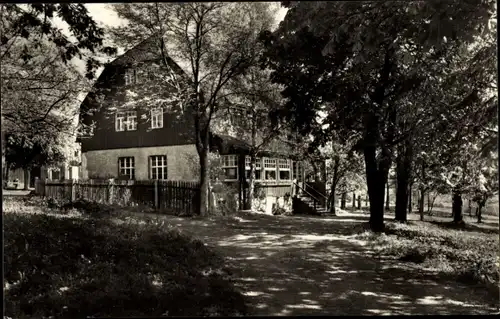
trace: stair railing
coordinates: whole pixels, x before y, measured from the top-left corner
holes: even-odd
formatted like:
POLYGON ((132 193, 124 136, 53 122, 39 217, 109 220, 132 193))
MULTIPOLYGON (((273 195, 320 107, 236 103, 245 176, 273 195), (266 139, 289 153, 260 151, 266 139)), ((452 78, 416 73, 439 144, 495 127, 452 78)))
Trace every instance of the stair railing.
POLYGON ((328 205, 328 197, 325 195, 321 193, 317 190, 311 187, 309 189, 313 190, 315 194, 319 195, 319 196, 323 197, 325 205, 325 209, 328 205))
POLYGON ((296 182, 292 182, 292 184, 296 186, 300 189, 312 199, 313 199, 314 210, 317 212, 316 203, 319 203, 319 200, 314 196, 307 191, 298 184, 296 182))

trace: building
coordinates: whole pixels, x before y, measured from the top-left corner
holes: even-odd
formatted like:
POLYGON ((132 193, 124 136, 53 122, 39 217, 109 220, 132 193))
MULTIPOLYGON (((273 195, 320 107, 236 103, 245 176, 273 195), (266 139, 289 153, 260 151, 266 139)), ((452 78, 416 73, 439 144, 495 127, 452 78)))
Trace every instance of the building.
MULTIPOLYGON (((96 179, 117 178, 141 180, 151 179, 198 181, 198 155, 196 150, 193 119, 179 100, 172 97, 176 92, 164 84, 160 86, 156 80, 159 76, 169 76, 172 80, 182 78, 185 72, 171 58, 167 61, 169 68, 165 67, 160 57, 154 54, 154 41, 147 39, 107 65, 95 83, 94 90, 88 94, 81 106, 80 121, 87 130, 80 133, 78 140, 81 144, 82 158, 81 179, 96 179)), ((283 197, 283 190, 290 190, 293 179, 302 180, 303 175, 299 163, 293 159, 289 152, 265 150, 258 154, 256 169, 256 182, 272 186, 276 191, 267 192, 269 196, 283 197)), ((210 149, 217 152, 221 155, 223 175, 220 179, 226 183, 235 183, 239 190, 240 199, 245 196, 246 178, 249 171, 249 145, 233 137, 212 131, 210 135, 210 149)))

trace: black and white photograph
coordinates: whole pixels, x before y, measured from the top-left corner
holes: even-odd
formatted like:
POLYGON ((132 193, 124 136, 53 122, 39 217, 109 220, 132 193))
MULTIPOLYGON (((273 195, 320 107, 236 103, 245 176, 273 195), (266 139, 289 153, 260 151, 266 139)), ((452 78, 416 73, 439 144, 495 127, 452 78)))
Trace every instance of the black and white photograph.
POLYGON ((271 316, 500 315, 500 290, 497 0, 453 0, 379 1, 307 1, 121 2, 63 3, 13 2, 0 4, 0 72, 4 319, 47 319, 271 316))

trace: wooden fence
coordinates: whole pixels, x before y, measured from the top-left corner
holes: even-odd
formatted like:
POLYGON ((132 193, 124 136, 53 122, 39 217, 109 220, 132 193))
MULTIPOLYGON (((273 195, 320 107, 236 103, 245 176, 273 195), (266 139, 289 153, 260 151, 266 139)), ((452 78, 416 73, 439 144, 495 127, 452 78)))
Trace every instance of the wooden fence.
POLYGON ((41 180, 37 180, 35 187, 35 191, 37 195, 62 201, 74 201, 81 199, 107 204, 115 204, 123 206, 128 206, 136 204, 147 206, 160 210, 167 210, 191 214, 196 214, 197 202, 199 199, 200 187, 198 182, 175 181, 129 180, 130 181, 91 180, 81 180, 77 181, 69 180, 59 181, 41 180))

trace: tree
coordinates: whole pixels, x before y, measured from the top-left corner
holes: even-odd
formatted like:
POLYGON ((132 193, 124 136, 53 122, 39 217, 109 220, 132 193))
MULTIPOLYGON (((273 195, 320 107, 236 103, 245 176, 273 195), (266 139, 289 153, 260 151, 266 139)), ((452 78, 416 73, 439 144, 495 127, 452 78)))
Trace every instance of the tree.
POLYGON ((326 143, 325 147, 321 148, 322 152, 327 159, 329 164, 327 168, 327 182, 330 186, 330 193, 328 197, 328 208, 331 214, 335 214, 335 194, 339 193, 343 196, 342 205, 342 209, 345 209, 345 197, 348 192, 354 192, 360 189, 359 174, 362 170, 362 160, 358 153, 352 151, 353 143, 353 139, 349 140, 347 136, 343 140, 337 135, 335 140, 326 143))
POLYGON ((215 115, 226 106, 224 97, 229 81, 240 74, 253 63, 254 55, 253 51, 260 32, 271 27, 274 19, 267 3, 203 3, 167 3, 117 4, 112 7, 120 18, 128 20, 128 24, 124 27, 114 28, 110 30, 116 43, 128 46, 146 37, 154 39, 156 47, 154 52, 165 68, 173 71, 169 74, 180 84, 179 89, 186 91, 179 95, 187 97, 188 105, 186 111, 191 114, 194 124, 195 144, 199 156, 201 189, 200 196, 200 214, 205 215, 207 211, 209 182, 207 174, 210 126, 215 115), (170 58, 177 62, 183 68, 184 76, 177 76, 168 62, 170 58))
POLYGON ((472 182, 471 197, 477 204, 477 210, 476 214, 478 223, 482 223, 482 210, 486 205, 487 201, 497 194, 499 189, 498 182, 498 152, 491 152, 491 153, 480 156, 475 163, 473 178, 472 182))
MULTIPOLYGON (((2 162, 5 158, 6 144, 16 148, 16 154, 33 152, 51 144, 51 138, 62 131, 66 139, 74 138, 74 126, 70 125, 74 119, 76 107, 80 102, 80 92, 90 90, 89 79, 93 78, 96 70, 101 64, 98 59, 100 54, 106 56, 114 54, 116 49, 103 45, 104 33, 91 18, 83 4, 1 4, 0 9, 1 30, 0 43, 0 65, 1 69, 0 88, 2 95, 2 162), (73 63, 76 59, 82 59, 86 65, 86 78, 82 76, 73 63), (57 17, 69 26, 69 32, 63 33, 55 23, 57 17), (15 142, 6 140, 7 136, 15 137, 15 142), (46 137, 47 141, 41 141, 40 137, 46 137)), ((21 160, 20 164, 7 161, 7 165, 25 167, 33 165, 24 161, 32 156, 12 156, 12 149, 9 154, 9 160, 21 160)), ((45 150, 49 155, 51 150, 45 150)))
MULTIPOLYGON (((286 139, 290 136, 289 126, 285 123, 271 118, 271 114, 280 104, 282 99, 279 93, 280 91, 278 86, 270 82, 269 77, 269 70, 261 68, 258 64, 258 56, 262 53, 261 44, 254 49, 256 57, 254 60, 256 64, 247 68, 243 73, 229 82, 227 97, 229 102, 227 112, 221 112, 218 118, 227 118, 227 123, 233 128, 235 136, 249 145, 250 169, 248 180, 248 196, 245 205, 245 209, 251 209, 251 203, 253 202, 254 194, 255 175, 256 157, 260 151, 271 148, 275 151, 280 151, 279 144, 287 145, 286 139)), ((283 152, 287 152, 287 148, 281 147, 283 152)))
POLYGON ((9 133, 6 139, 5 151, 5 157, 8 169, 16 169, 20 168, 24 170, 24 188, 28 190, 29 182, 29 169, 49 165, 54 165, 63 163, 68 157, 66 138, 61 134, 55 133, 51 135, 34 135, 33 132, 20 134, 18 133, 9 133))
POLYGON ((390 166, 394 157, 394 148, 410 136, 412 131, 400 132, 398 125, 398 116, 401 107, 410 107, 411 103, 400 103, 421 86, 429 76, 441 71, 439 66, 446 62, 441 59, 459 48, 459 44, 470 43, 488 22, 493 10, 493 1, 484 1, 478 6, 455 1, 451 2, 414 2, 408 3, 388 2, 320 2, 316 3, 288 2, 284 5, 290 8, 284 21, 275 33, 267 35, 268 53, 268 62, 274 70, 273 80, 286 86, 282 94, 289 99, 286 108, 289 117, 300 114, 296 119, 305 134, 310 133, 319 111, 328 113, 322 124, 330 124, 332 130, 341 127, 360 132, 358 147, 364 154, 368 191, 370 202, 370 224, 373 231, 382 231, 384 227, 383 218, 384 191, 390 166), (294 56, 285 53, 294 50, 294 56))

